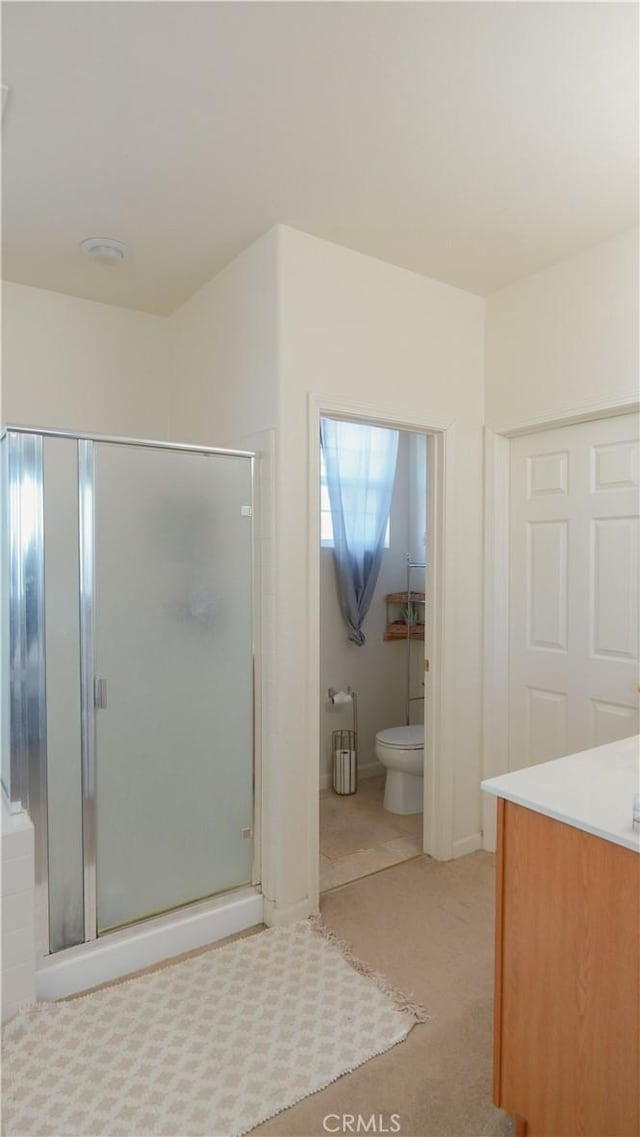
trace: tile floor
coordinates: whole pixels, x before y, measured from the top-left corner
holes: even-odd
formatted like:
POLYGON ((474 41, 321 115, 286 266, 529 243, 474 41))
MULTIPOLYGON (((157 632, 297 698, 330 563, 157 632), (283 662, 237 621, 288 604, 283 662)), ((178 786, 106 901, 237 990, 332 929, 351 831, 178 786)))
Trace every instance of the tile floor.
POLYGON ((384 780, 383 776, 361 780, 357 793, 350 796, 338 796, 330 789, 320 791, 320 892, 326 891, 422 854, 423 814, 403 816, 390 813, 383 808, 384 780))

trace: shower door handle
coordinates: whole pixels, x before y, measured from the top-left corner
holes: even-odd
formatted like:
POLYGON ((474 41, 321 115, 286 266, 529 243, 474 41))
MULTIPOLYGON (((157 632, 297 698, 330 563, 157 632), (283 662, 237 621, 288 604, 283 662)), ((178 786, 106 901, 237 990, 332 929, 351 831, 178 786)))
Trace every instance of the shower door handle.
POLYGON ((94 677, 93 685, 94 693, 94 707, 97 709, 105 709, 107 706, 107 682, 105 679, 94 677))

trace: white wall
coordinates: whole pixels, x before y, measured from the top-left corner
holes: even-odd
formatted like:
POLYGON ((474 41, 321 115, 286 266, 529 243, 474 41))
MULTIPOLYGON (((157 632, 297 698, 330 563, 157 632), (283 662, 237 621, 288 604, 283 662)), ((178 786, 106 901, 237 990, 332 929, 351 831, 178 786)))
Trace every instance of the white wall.
POLYGON ((203 287, 169 318, 172 338, 172 376, 170 406, 171 436, 175 440, 235 448, 246 448, 247 439, 258 432, 274 428, 277 420, 277 287, 276 230, 271 230, 260 238, 203 287))
POLYGON ((267 903, 275 898, 274 858, 281 841, 281 816, 284 806, 278 793, 277 770, 284 760, 275 740, 273 713, 279 679, 276 655, 276 586, 277 564, 275 490, 276 468, 276 427, 278 419, 278 278, 276 229, 263 235, 169 317, 172 340, 172 377, 170 397, 170 436, 173 440, 249 450, 257 454, 255 485, 256 612, 255 623, 255 677, 257 694, 256 749, 256 845, 262 848, 262 862, 258 869, 267 903))
MULTIPOLYGON (((3 421, 135 436, 166 438, 259 450, 260 616, 257 629, 262 715, 258 738, 263 754, 264 888, 269 919, 277 922, 309 908, 313 821, 309 796, 308 726, 317 716, 317 693, 309 694, 309 547, 307 519, 309 462, 307 405, 310 392, 329 405, 346 399, 384 418, 391 408, 399 421, 423 423, 431 417, 456 420, 454 507, 448 587, 456 592, 456 618, 449 648, 455 659, 454 853, 473 848, 480 830, 481 723, 482 427, 484 420, 484 302, 478 297, 285 227, 275 227, 167 319, 17 285, 4 284, 3 421)), ((491 425, 569 411, 593 401, 634 397, 637 391, 637 234, 626 234, 490 297, 487 302, 486 417, 491 425)))
POLYGON ((16 285, 4 284, 4 421, 256 449, 259 453, 260 610, 257 630, 262 712, 259 736, 263 762, 264 887, 269 918, 276 922, 309 908, 313 818, 309 812, 307 740, 318 707, 308 691, 309 611, 308 475, 308 394, 330 405, 348 400, 383 418, 391 408, 399 421, 421 423, 433 417, 456 420, 454 513, 451 533, 451 576, 447 585, 457 596, 455 623, 449 647, 455 658, 454 853, 477 844, 481 824, 478 785, 481 776, 482 438, 486 357, 486 421, 493 425, 569 412, 595 401, 618 401, 637 396, 637 233, 626 234, 491 296, 485 305, 480 298, 285 227, 275 227, 167 319, 16 285))
MULTIPOLYGON (((528 425, 532 431, 555 420, 601 409, 627 406, 639 398, 638 357, 639 353, 638 230, 633 229, 487 297, 486 306, 485 398, 487 427, 485 485, 486 502, 485 617, 485 678, 483 774, 488 778, 508 770, 507 710, 504 693, 508 684, 508 489, 509 441, 491 432, 528 425)), ((483 827, 485 848, 496 848, 495 802, 483 794, 483 827)))
POLYGON ((264 829, 262 877, 267 920, 277 923, 308 911, 312 902, 313 818, 310 814, 308 732, 318 713, 318 691, 309 705, 308 674, 309 597, 308 589, 309 548, 307 514, 309 479, 307 393, 355 399, 373 408, 397 408, 399 418, 419 422, 431 413, 457 420, 457 510, 452 541, 459 605, 456 630, 458 734, 455 740, 457 793, 454 833, 459 849, 479 840, 481 564, 483 302, 478 298, 279 225, 263 236, 170 318, 174 339, 174 377, 171 400, 171 435, 182 440, 254 448, 260 452, 262 577, 260 634, 262 638, 262 822, 264 829))
POLYGON ((27 425, 124 436, 166 439, 169 427, 169 325, 165 318, 4 281, 2 288, 3 328, 2 361, 2 411, 4 424, 27 425))
POLYGON ((486 302, 486 423, 492 428, 514 425, 541 417, 571 413, 594 404, 622 402, 638 398, 639 299, 638 294, 638 230, 634 229, 489 296, 486 302))
POLYGON ((311 824, 307 801, 308 766, 304 750, 313 709, 307 688, 309 619, 307 515, 308 495, 308 393, 328 403, 350 400, 384 416, 391 407, 399 420, 422 422, 433 416, 456 420, 455 497, 450 584, 458 599, 451 649, 455 655, 456 707, 454 814, 454 853, 473 846, 480 829, 481 638, 482 428, 485 417, 483 367, 486 361, 486 421, 492 426, 573 411, 594 402, 636 398, 638 349, 637 232, 626 234, 491 296, 486 304, 479 298, 282 226, 266 234, 167 320, 17 285, 4 285, 4 333, 3 414, 6 421, 251 448, 260 451, 261 609, 259 624, 263 723, 265 858, 262 878, 275 921, 308 904, 311 824))
POLYGON ((455 519, 451 534, 452 578, 448 583, 459 598, 452 651, 456 659, 455 815, 453 819, 454 853, 477 845, 480 831, 481 713, 481 557, 483 379, 483 301, 477 297, 285 227, 278 228, 280 288, 280 412, 279 417, 277 611, 287 613, 287 621, 277 621, 278 694, 275 730, 282 752, 297 741, 277 788, 283 805, 283 826, 276 872, 279 904, 286 910, 301 906, 312 890, 308 867, 312 862, 313 821, 307 793, 308 761, 303 753, 317 709, 310 704, 308 630, 309 620, 307 519, 308 487, 308 392, 330 404, 348 399, 384 416, 392 407, 399 421, 421 423, 431 415, 456 420, 455 519))

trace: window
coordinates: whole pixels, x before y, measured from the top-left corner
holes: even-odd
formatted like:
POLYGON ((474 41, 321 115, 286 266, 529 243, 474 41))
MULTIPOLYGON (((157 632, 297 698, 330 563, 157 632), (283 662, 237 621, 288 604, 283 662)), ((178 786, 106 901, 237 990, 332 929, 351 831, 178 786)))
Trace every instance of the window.
MULTIPOLYGON (((320 502, 321 542, 321 547, 333 547, 333 527, 328 488, 327 484, 325 460, 322 448, 320 452, 321 462, 321 498, 320 502)), ((390 545, 390 519, 388 519, 385 535, 384 547, 389 549, 390 545)))

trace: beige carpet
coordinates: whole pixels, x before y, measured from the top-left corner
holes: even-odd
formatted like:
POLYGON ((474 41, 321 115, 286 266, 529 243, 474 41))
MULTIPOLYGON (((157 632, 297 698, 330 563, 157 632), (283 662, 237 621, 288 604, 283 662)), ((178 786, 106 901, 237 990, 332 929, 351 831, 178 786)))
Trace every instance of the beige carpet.
MULTIPOLYGON (((414 993, 428 1009, 433 1021, 411 1032, 406 1042, 253 1131, 274 1137, 327 1137, 323 1119, 331 1115, 377 1116, 388 1126, 391 1113, 400 1115, 400 1137, 506 1137, 514 1132, 509 1117, 494 1108, 491 1101, 492 1039, 494 856, 480 852, 443 865, 423 856, 323 895, 322 913, 328 926, 351 943, 355 951, 399 986, 414 993)), ((326 1124, 331 1127, 339 1123, 332 1116, 326 1124)))
POLYGON ((268 930, 74 1000, 39 1006, 17 1017, 4 1031, 3 1064, 4 1132, 15 1137, 215 1137, 239 1137, 259 1123, 403 1041, 424 1012, 350 956, 317 921, 303 921, 288 927, 268 930))

